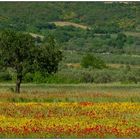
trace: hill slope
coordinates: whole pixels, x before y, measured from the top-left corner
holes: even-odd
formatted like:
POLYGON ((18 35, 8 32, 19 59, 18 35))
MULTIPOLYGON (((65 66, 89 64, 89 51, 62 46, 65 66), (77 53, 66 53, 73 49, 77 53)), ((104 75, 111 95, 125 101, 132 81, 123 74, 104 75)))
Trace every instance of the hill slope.
POLYGON ((120 53, 139 54, 140 50, 139 46, 140 42, 140 34, 138 30, 140 21, 139 16, 139 3, 135 2, 129 2, 125 3, 115 2, 108 3, 100 2, 0 2, 0 30, 9 28, 14 30, 32 33, 31 35, 35 37, 46 38, 48 34, 52 34, 63 49, 67 50, 82 51, 94 52, 99 53, 120 53))
MULTIPOLYGON (((60 21, 70 22, 77 23, 87 26, 91 26, 96 25, 105 26, 103 25, 109 26, 111 25, 119 27, 122 29, 129 30, 135 30, 135 26, 137 26, 136 19, 136 9, 139 5, 139 3, 132 3, 132 2, 125 4, 127 3, 121 3, 117 2, 113 3, 93 2, 0 2, 0 17, 1 25, 2 27, 2 22, 4 22, 3 24, 17 25, 18 23, 23 29, 25 25, 27 29, 38 25, 41 23, 60 21)), ((85 28, 84 26, 81 27, 85 28)))

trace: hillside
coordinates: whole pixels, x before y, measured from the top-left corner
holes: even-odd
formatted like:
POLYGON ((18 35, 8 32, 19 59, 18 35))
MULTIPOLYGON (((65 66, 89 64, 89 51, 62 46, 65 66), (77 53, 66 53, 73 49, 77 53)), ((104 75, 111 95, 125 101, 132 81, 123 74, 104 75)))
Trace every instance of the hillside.
POLYGON ((46 37, 51 33, 64 50, 81 51, 101 53, 118 53, 139 54, 140 50, 139 46, 140 40, 139 23, 140 23, 138 14, 139 12, 139 3, 135 2, 125 2, 127 3, 113 2, 109 3, 103 2, 0 2, 0 30, 7 29, 13 29, 17 31, 29 32, 35 37, 37 36, 41 38, 46 37), (123 36, 124 39, 121 39, 121 36, 123 36), (123 33, 124 35, 118 35, 123 33))
MULTIPOLYGON (((140 33, 139 29, 140 25, 139 10, 139 3, 135 2, 122 2, 124 3, 116 2, 0 2, 0 32, 4 29, 10 29, 23 32, 32 35, 36 39, 35 44, 38 46, 43 45, 48 43, 47 40, 49 35, 53 35, 57 44, 63 52, 63 56, 64 56, 59 68, 59 72, 51 77, 44 77, 39 73, 28 73, 25 78, 23 82, 34 82, 57 83, 76 83, 110 83, 108 82, 136 83, 140 81, 139 75, 140 69, 140 33), (83 68, 81 63, 85 55, 90 54, 94 56, 98 57, 103 60, 106 64, 108 68, 98 69, 83 68)), ((13 80, 13 77, 9 71, 0 71, 0 81, 13 80)))
POLYGON ((39 24, 40 23, 52 22, 57 21, 68 21, 70 22, 79 23, 83 25, 91 25, 89 26, 98 25, 102 26, 105 25, 107 26, 112 25, 127 30, 134 30, 134 27, 137 26, 135 22, 136 16, 136 8, 138 7, 139 3, 132 3, 132 2, 125 4, 127 3, 121 3, 117 2, 113 3, 93 2, 40 2, 13 2, 15 3, 9 2, 1 2, 0 5, 0 17, 1 23, 3 20, 6 24, 11 23, 9 24, 15 25, 19 24, 23 26, 26 26, 27 29, 39 24))

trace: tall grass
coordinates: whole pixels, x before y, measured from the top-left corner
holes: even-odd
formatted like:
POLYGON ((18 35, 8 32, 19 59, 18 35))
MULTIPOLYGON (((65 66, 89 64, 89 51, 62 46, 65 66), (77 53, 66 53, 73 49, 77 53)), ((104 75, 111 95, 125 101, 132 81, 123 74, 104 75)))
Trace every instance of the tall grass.
POLYGON ((13 88, 14 84, 7 84, 9 85, 4 84, 0 84, 0 101, 17 102, 140 102, 140 86, 139 84, 135 85, 134 84, 124 85, 116 83, 112 84, 97 84, 99 85, 93 84, 73 84, 69 85, 67 84, 63 85, 61 84, 57 85, 53 84, 51 85, 41 84, 35 85, 37 84, 22 84, 21 90, 21 94, 18 94, 11 92, 10 88, 13 88))

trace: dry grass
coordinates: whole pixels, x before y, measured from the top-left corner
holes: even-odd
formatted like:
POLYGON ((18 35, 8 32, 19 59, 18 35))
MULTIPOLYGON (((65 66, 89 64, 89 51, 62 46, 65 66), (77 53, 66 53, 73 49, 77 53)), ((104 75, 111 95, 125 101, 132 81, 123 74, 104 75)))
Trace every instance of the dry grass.
MULTIPOLYGON (((125 68, 126 64, 107 64, 107 66, 114 68, 119 68, 124 66, 125 68)), ((138 65, 128 65, 132 68, 140 68, 140 66, 138 65)))
POLYGON ((58 21, 54 22, 50 22, 53 23, 57 26, 73 26, 77 28, 81 28, 84 29, 90 28, 88 26, 75 23, 71 22, 65 22, 61 21, 58 21))
POLYGON ((137 37, 140 37, 140 32, 125 32, 126 35, 137 37))
POLYGON ((66 65, 67 67, 76 68, 81 68, 81 67, 80 63, 67 63, 66 65))
POLYGON ((44 37, 44 36, 38 34, 30 33, 29 34, 35 38, 40 37, 43 41, 44 37))

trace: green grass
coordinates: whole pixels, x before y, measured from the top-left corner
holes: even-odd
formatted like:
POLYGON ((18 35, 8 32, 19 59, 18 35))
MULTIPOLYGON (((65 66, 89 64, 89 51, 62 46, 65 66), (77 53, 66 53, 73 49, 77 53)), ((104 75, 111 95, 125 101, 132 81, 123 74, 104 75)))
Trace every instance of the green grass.
POLYGON ((0 101, 17 102, 140 102, 140 84, 122 84, 118 83, 106 84, 56 84, 58 85, 52 84, 22 84, 21 89, 21 94, 17 94, 11 91, 11 87, 13 89, 15 84, 2 84, 1 82, 0 87, 0 101))

